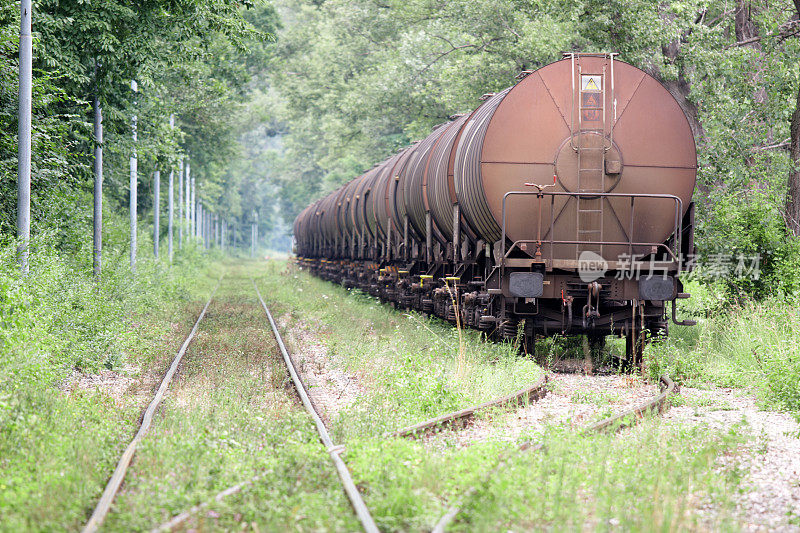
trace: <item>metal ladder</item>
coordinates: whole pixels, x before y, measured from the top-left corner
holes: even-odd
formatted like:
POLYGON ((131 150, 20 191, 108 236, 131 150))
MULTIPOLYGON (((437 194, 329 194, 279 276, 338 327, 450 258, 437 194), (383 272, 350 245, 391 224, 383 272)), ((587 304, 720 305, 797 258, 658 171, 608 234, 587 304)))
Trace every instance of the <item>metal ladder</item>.
MULTIPOLYGON (((573 108, 571 128, 571 144, 577 154, 578 160, 577 193, 582 193, 576 197, 576 219, 577 241, 588 243, 603 241, 603 216, 604 198, 590 194, 606 192, 605 154, 611 148, 611 142, 607 142, 606 136, 607 130, 606 89, 610 89, 612 103, 614 98, 613 89, 613 63, 615 54, 603 54, 604 62, 599 72, 594 69, 584 72, 580 60, 582 54, 571 53, 570 57, 572 62, 573 108), (575 103, 577 99, 578 106, 575 114, 575 103), (577 117, 577 130, 574 126, 577 117)), ((580 244, 576 246, 576 259, 584 251, 588 250, 602 255, 603 245, 580 244)), ((609 134, 613 131, 613 117, 609 134)))

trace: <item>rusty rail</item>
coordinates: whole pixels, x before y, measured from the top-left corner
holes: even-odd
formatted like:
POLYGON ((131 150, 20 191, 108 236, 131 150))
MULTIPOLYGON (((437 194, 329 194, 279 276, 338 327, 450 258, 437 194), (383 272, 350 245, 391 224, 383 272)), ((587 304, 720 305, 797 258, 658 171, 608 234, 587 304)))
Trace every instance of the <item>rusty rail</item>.
POLYGON ((649 414, 661 414, 667 406, 667 397, 675 392, 676 386, 672 379, 667 375, 663 375, 660 379, 661 391, 659 395, 651 399, 639 406, 615 415, 590 425, 582 431, 583 434, 604 432, 610 430, 618 431, 625 428, 634 426, 645 416, 649 414))
POLYGON ((209 507, 212 502, 220 502, 227 497, 242 491, 245 488, 264 478, 264 474, 259 474, 243 482, 239 483, 220 492, 209 501, 203 502, 194 506, 188 510, 176 515, 168 521, 151 530, 151 533, 158 533, 173 530, 197 513, 209 507))
POLYGON ((509 405, 527 401, 536 401, 544 397, 547 392, 546 386, 548 382, 548 376, 544 376, 541 380, 529 386, 505 396, 477 405, 437 417, 385 434, 384 438, 415 436, 419 434, 434 430, 435 428, 473 417, 476 412, 492 407, 509 405))
POLYGON ((202 310, 189 334, 182 345, 164 377, 153 399, 144 413, 139 429, 124 451, 91 516, 83 529, 83 533, 91 533, 98 530, 109 511, 112 503, 123 481, 137 448, 138 444, 147 433, 152 422, 155 412, 159 406, 174 375, 189 345, 195 336, 199 326, 221 282, 221 277, 202 310))
MULTIPOLYGON (((620 413, 590 425, 581 431, 583 435, 608 431, 618 431, 637 424, 646 414, 653 413, 660 414, 665 410, 667 398, 676 391, 676 385, 669 376, 663 375, 660 379, 661 393, 638 407, 620 413)), ((453 521, 464 505, 478 490, 479 486, 483 486, 513 458, 514 452, 523 453, 521 452, 540 450, 543 446, 542 442, 526 441, 514 450, 505 453, 500 456, 496 465, 483 476, 480 483, 470 486, 456 501, 439 520, 431 531, 435 533, 443 533, 446 527, 453 521)))
POLYGON ((286 348, 273 317, 265 303, 254 280, 253 284, 259 300, 265 312, 296 390, 304 406, 312 418, 319 434, 320 438, 336 468, 346 494, 366 533, 380 533, 355 484, 346 465, 339 455, 344 451, 344 447, 334 445, 326 427, 313 405, 302 381, 286 348))

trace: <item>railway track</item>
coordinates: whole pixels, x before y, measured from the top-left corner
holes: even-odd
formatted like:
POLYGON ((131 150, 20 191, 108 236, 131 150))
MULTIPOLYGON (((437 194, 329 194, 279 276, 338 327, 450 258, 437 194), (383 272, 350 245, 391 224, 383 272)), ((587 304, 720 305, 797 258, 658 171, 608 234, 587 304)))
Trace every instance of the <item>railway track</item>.
POLYGON ((253 282, 254 287, 260 303, 264 310, 281 351, 285 363, 297 392, 304 406, 313 420, 320 437, 335 466, 343 487, 366 533, 375 533, 379 531, 355 484, 347 467, 340 455, 345 448, 334 445, 327 429, 312 402, 288 352, 272 315, 262 297, 257 285, 253 282))
MULTIPOLYGON (((379 531, 341 455, 345 446, 335 445, 301 378, 287 349, 276 323, 254 280, 253 287, 280 349, 285 366, 303 406, 312 418, 320 439, 335 467, 345 493, 364 530, 369 533, 374 533, 379 531)), ((122 484, 140 441, 146 436, 158 408, 219 287, 218 283, 202 310, 163 378, 159 387, 143 415, 140 427, 120 458, 114 471, 83 532, 95 532, 102 525, 122 484)), ((494 407, 521 405, 538 401, 547 394, 550 377, 546 376, 540 380, 506 396, 421 422, 383 435, 384 439, 422 436, 445 427, 464 423, 481 411, 494 407)), ((634 425, 648 413, 661 413, 667 405, 667 397, 675 391, 675 384, 665 375, 661 381, 661 393, 638 407, 624 411, 583 428, 581 434, 622 429, 634 425)), ((460 511, 490 478, 512 460, 516 454, 541 448, 541 443, 529 441, 500 456, 493 467, 484 475, 481 482, 468 488, 453 504, 436 524, 433 531, 444 531, 460 511)), ((263 475, 257 475, 217 494, 212 500, 195 506, 153 529, 153 531, 171 531, 211 505, 262 480, 263 475)))
POLYGON ((139 429, 122 454, 115 469, 89 519, 83 529, 83 533, 92 533, 98 530, 106 517, 115 498, 123 482, 128 469, 135 454, 138 444, 146 435, 151 425, 155 412, 158 408, 185 354, 188 347, 196 335, 198 328, 206 313, 221 283, 221 277, 216 286, 209 297, 189 334, 184 341, 163 378, 154 396, 143 415, 139 429))
MULTIPOLYGON (((635 425, 649 414, 661 414, 667 406, 667 398, 676 391, 676 385, 669 376, 665 375, 660 378, 661 391, 658 395, 638 406, 621 412, 584 427, 579 433, 583 434, 600 433, 610 431, 618 431, 635 425)), ((541 449, 543 444, 536 441, 525 441, 514 450, 502 454, 498 459, 494 467, 487 471, 482 478, 480 483, 469 487, 448 509, 437 522, 432 531, 434 533, 443 533, 445 529, 456 517, 465 504, 478 493, 481 487, 486 485, 496 473, 501 470, 518 454, 541 449)))

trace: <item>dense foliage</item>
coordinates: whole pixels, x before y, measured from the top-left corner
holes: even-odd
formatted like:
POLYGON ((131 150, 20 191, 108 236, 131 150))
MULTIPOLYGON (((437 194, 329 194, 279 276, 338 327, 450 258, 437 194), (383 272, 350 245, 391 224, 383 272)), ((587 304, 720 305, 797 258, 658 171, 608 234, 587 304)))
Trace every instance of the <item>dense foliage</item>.
MULTIPOLYGON (((94 98, 98 98, 103 111, 105 195, 111 211, 122 211, 128 203, 128 159, 134 148, 131 141, 131 116, 138 115, 138 144, 141 215, 152 210, 152 171, 176 169, 181 156, 189 159, 198 184, 198 195, 209 209, 234 220, 243 214, 240 198, 241 175, 228 172, 229 163, 239 152, 238 136, 246 117, 243 112, 251 81, 262 70, 247 63, 261 58, 277 24, 273 9, 262 2, 213 0, 117 2, 70 2, 46 0, 34 4, 34 117, 32 207, 34 232, 55 229, 63 245, 75 249, 88 238, 91 221, 91 188, 94 141, 92 127, 94 98), (171 113, 177 118, 175 130, 168 128, 171 113), (129 88, 134 78, 139 83, 138 95, 129 88)), ((16 206, 17 56, 18 52, 19 6, 14 1, 0 5, 0 162, 0 233, 13 236, 16 206)), ((246 205, 250 212, 261 205, 246 205)))
MULTIPOLYGON (((763 276, 753 281, 726 276, 725 290, 731 296, 797 293, 799 285, 795 205, 800 205, 800 133, 790 134, 800 88, 800 9, 792 2, 682 0, 670 3, 537 0, 465 1, 313 0, 262 2, 203 0, 80 3, 44 0, 35 5, 34 230, 60 228, 61 245, 76 249, 90 222, 89 201, 92 156, 91 101, 97 95, 104 108, 107 192, 113 210, 126 208, 131 115, 139 115, 140 214, 151 211, 151 170, 175 168, 179 156, 189 156, 201 197, 212 210, 245 224, 257 220, 263 231, 287 232, 287 225, 306 203, 347 181, 456 113, 475 108, 478 96, 513 84, 516 73, 559 59, 563 50, 608 51, 658 77, 680 102, 695 131, 699 149, 697 244, 702 257, 760 253, 763 276), (132 78, 139 80, 140 92, 135 99, 129 85, 132 78), (173 112, 178 122, 173 132, 166 123, 173 112), (788 183, 797 183, 794 202, 788 183)), ((0 9, 0 118, 0 233, 13 234, 15 196, 17 5, 6 2, 0 9)))
POLYGON ((790 156, 790 121, 800 89, 799 7, 788 0, 775 3, 741 0, 735 3, 697 0, 656 3, 647 1, 457 0, 447 2, 375 0, 277 1, 277 11, 289 22, 279 36, 270 77, 276 94, 275 117, 286 129, 277 177, 286 211, 292 215, 313 199, 343 183, 399 148, 423 136, 453 113, 474 109, 480 95, 510 86, 519 70, 535 68, 560 58, 562 51, 619 52, 619 58, 648 71, 664 83, 682 105, 696 133, 700 168, 697 193, 699 225, 697 239, 701 255, 762 253, 763 278, 748 284, 730 275, 726 290, 732 295, 747 294, 763 296, 771 292, 797 293, 800 281, 795 273, 800 265, 786 210, 789 177, 800 178, 790 156))

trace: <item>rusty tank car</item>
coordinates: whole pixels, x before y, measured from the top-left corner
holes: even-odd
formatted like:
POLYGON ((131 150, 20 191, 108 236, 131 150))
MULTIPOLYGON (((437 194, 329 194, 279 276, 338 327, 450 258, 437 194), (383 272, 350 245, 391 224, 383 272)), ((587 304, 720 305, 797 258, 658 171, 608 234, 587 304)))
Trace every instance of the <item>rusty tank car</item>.
POLYGON ((517 338, 521 332, 529 346, 541 335, 587 335, 593 343, 612 335, 626 337, 625 365, 640 362, 644 344, 651 335, 666 335, 669 319, 684 325, 676 316, 676 299, 688 298, 677 275, 690 267, 685 259, 693 253, 694 208, 692 198, 697 172, 696 146, 688 120, 672 95, 655 78, 609 54, 573 54, 539 69, 521 73, 514 87, 482 97, 483 103, 471 113, 454 116, 422 140, 396 154, 302 211, 294 223, 295 250, 300 263, 321 277, 369 292, 384 300, 482 330, 497 338, 517 338))

